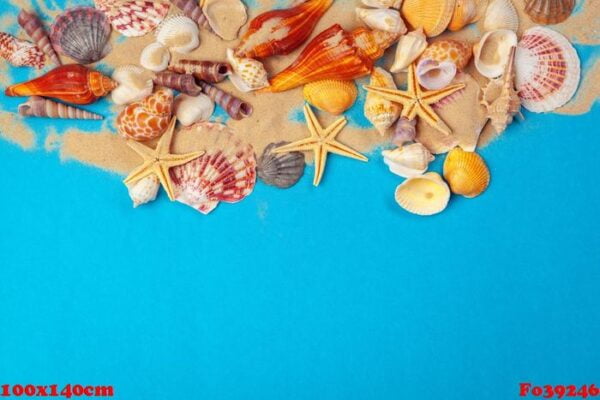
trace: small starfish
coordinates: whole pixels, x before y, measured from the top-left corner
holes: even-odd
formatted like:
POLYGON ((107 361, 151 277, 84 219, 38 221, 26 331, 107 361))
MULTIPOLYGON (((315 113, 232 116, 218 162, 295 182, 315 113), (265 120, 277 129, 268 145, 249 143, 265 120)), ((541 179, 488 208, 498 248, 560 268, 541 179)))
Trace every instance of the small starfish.
POLYGON ((430 126, 447 135, 451 135, 451 130, 435 112, 431 106, 446 97, 465 87, 465 84, 456 84, 448 86, 442 89, 430 91, 423 91, 418 82, 414 64, 411 64, 408 69, 408 75, 407 77, 408 85, 407 91, 379 87, 367 85, 362 87, 367 91, 374 93, 390 101, 401 104, 403 108, 401 116, 411 121, 417 116, 424 119, 430 126))
POLYGON ((196 152, 180 155, 170 153, 171 144, 177 118, 173 118, 167 130, 160 139, 154 150, 140 143, 130 140, 126 144, 142 157, 144 161, 142 165, 133 170, 124 181, 125 184, 135 183, 153 174, 156 175, 171 201, 175 198, 172 182, 169 173, 169 169, 181 165, 185 164, 203 155, 203 151, 196 152))
POLYGON ((347 146, 342 144, 335 140, 336 136, 341 132, 347 123, 346 118, 342 117, 325 129, 320 124, 310 106, 305 103, 304 112, 311 137, 279 147, 273 153, 280 153, 298 151, 313 151, 315 156, 315 173, 313 183, 314 186, 318 186, 322 178, 326 163, 328 152, 367 162, 368 160, 366 157, 347 146))

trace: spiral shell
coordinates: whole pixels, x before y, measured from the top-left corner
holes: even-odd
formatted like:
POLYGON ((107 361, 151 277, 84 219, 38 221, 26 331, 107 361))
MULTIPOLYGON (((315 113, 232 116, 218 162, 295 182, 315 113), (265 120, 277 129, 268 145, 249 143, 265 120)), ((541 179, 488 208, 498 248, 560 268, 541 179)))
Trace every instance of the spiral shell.
POLYGON ((400 117, 397 122, 394 129, 394 133, 392 139, 392 143, 399 147, 403 146, 405 142, 410 142, 414 141, 417 133, 416 128, 417 119, 409 120, 404 117, 400 117))
POLYGON ((172 4, 179 8, 184 14, 195 22, 201 28, 206 29, 210 31, 212 30, 206 16, 201 9, 197 0, 170 0, 172 4))
POLYGON ((143 100, 129 105, 121 111, 117 118, 116 122, 118 131, 123 137, 139 141, 144 141, 154 139, 160 137, 167 129, 171 120, 173 103, 173 92, 169 89, 160 89, 156 92, 143 100))
POLYGON ((258 176, 262 181, 269 185, 284 189, 288 188, 296 184, 303 175, 305 167, 305 157, 303 153, 299 152, 293 152, 276 154, 271 151, 277 148, 289 144, 289 142, 278 142, 269 144, 264 151, 258 162, 257 168, 258 176))
POLYGON ((248 92, 261 89, 269 86, 268 74, 264 66, 260 61, 249 58, 243 58, 235 56, 233 49, 227 49, 227 58, 234 72, 229 77, 231 81, 237 89, 243 92, 248 92))
POLYGON ((226 79, 232 72, 232 68, 228 63, 209 61, 185 60, 179 60, 171 64, 168 68, 170 71, 182 74, 188 74, 193 75, 196 79, 208 82, 209 83, 219 83, 226 79))
POLYGON ((446 39, 444 40, 437 40, 429 45, 421 55, 421 59, 431 59, 439 62, 444 61, 449 61, 455 64, 458 70, 462 70, 468 65, 473 53, 471 44, 467 42, 450 39, 446 39))
POLYGON ((415 143, 400 147, 393 150, 386 150, 382 151, 383 158, 385 163, 389 168, 392 173, 405 178, 421 175, 427 171, 429 165, 434 159, 433 155, 420 143, 415 143))
POLYGON ((127 65, 125 66, 117 67, 113 73, 112 78, 115 81, 120 85, 112 91, 111 96, 114 103, 118 105, 123 105, 142 100, 143 99, 152 94, 154 86, 152 78, 147 71, 140 67, 135 65, 127 65))
POLYGON ((198 27, 194 21, 187 17, 176 15, 165 20, 158 28, 156 34, 157 42, 172 51, 180 53, 188 53, 196 49, 200 45, 199 32, 198 27))
POLYGON ((253 109, 251 105, 220 89, 205 82, 200 81, 199 84, 202 88, 205 94, 207 95, 227 112, 230 117, 236 120, 246 118, 252 115, 253 109))
POLYGON ((156 85, 170 88, 189 95, 193 96, 197 96, 202 93, 202 88, 196 84, 195 78, 191 75, 183 74, 179 74, 172 72, 165 71, 160 73, 156 75, 153 81, 156 85))
POLYGON ((151 174, 145 178, 140 180, 133 184, 127 186, 129 195, 133 203, 134 208, 148 203, 154 201, 157 197, 160 187, 160 183, 158 178, 155 174, 151 174))
POLYGON ((420 84, 427 89, 434 90, 442 89, 450 84, 456 75, 457 71, 456 65, 452 62, 448 61, 438 61, 430 59, 421 59, 417 65, 416 72, 420 84))
POLYGON ((392 9, 376 9, 356 8, 355 12, 358 18, 370 28, 390 32, 396 34, 402 34, 406 33, 407 29, 402 19, 398 10, 392 9))
POLYGON ((192 96, 184 94, 180 94, 175 98, 174 105, 175 115, 177 116, 177 120, 184 126, 190 126, 195 123, 202 121, 208 121, 214 112, 215 104, 209 97, 203 94, 192 96))
POLYGON ((42 23, 37 15, 33 12, 22 9, 18 16, 18 23, 27 33, 31 38, 44 53, 51 62, 57 66, 61 66, 61 61, 50 43, 50 39, 44 28, 42 23))
POLYGON ((390 71, 394 73, 398 73, 403 71, 419 57, 424 52, 427 47, 427 40, 422 28, 411 32, 401 37, 396 48, 395 59, 390 71))
POLYGON ((43 117, 59 119, 99 120, 104 118, 100 115, 76 108, 72 106, 56 102, 51 100, 36 96, 31 96, 29 100, 18 107, 19 114, 23 116, 36 117, 43 117))
MULTIPOLYGON (((397 104, 381 97, 379 95, 369 92, 366 97, 364 108, 364 116, 372 123, 379 133, 383 136, 399 117, 402 108, 397 104)), ((380 87, 396 89, 395 83, 390 73, 381 68, 375 67, 371 76, 370 85, 380 87)))

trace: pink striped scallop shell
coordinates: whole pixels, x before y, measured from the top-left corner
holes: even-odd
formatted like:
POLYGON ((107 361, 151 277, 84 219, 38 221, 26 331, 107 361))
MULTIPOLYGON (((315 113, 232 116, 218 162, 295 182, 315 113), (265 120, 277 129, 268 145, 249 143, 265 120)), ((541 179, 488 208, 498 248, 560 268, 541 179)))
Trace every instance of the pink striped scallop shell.
POLYGON ((106 15, 114 29, 125 37, 136 37, 143 36, 151 32, 162 22, 169 12, 170 6, 169 2, 162 0, 149 1, 141 0, 94 0, 96 8, 101 11, 106 15))

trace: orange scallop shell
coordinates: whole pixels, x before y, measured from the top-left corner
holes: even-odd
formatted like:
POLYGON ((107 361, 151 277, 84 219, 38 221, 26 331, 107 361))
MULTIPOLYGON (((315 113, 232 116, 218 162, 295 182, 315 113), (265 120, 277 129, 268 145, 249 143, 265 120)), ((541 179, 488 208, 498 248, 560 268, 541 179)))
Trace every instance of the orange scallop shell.
POLYGON ((131 104, 121 111, 117 118, 117 127, 118 131, 123 137, 139 141, 151 140, 159 137, 165 132, 169 125, 171 119, 173 108, 173 92, 169 89, 159 89, 157 92, 140 101, 131 104))

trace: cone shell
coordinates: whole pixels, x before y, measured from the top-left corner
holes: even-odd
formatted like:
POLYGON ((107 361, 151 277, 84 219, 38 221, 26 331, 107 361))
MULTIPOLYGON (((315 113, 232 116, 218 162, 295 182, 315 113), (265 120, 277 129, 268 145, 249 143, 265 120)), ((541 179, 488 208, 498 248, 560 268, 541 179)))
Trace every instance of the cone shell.
POLYGON ((170 6, 169 2, 165 0, 156 0, 152 1, 142 0, 94 0, 96 8, 104 13, 110 22, 113 28, 122 35, 128 37, 137 37, 146 35, 155 29, 164 19, 168 13, 170 6))
POLYGON ((362 0, 363 4, 369 7, 376 8, 392 8, 399 9, 402 3, 402 0, 362 0))
POLYGON ((581 72, 579 58, 575 49, 565 37, 551 29, 537 26, 525 31, 517 47, 515 64, 516 74, 516 86, 522 101, 523 106, 530 111, 537 112, 544 112, 551 111, 567 103, 574 95, 579 84, 581 72))
POLYGON ((150 44, 143 49, 140 56, 140 65, 149 71, 158 72, 164 71, 168 67, 171 56, 168 49, 159 43, 155 42, 150 44))
POLYGON ((390 70, 394 73, 398 73, 404 70, 418 58, 424 52, 427 47, 427 40, 422 28, 420 28, 401 37, 396 48, 395 60, 390 70))
POLYGON ((376 9, 356 8, 355 12, 358 18, 370 28, 393 33, 398 35, 406 33, 407 29, 402 19, 398 10, 392 9, 376 9))
POLYGON ((124 138, 140 141, 144 141, 154 139, 160 137, 167 129, 171 120, 173 103, 173 92, 169 89, 161 89, 139 102, 133 103, 124 108, 118 116, 116 123, 118 131, 124 138))
POLYGON ((488 0, 456 0, 454 11, 450 22, 447 28, 451 31, 458 31, 466 26, 479 20, 481 17, 487 6, 488 0))
POLYGON ((488 78, 496 78, 502 74, 510 56, 511 48, 517 45, 517 37, 514 31, 505 29, 487 32, 481 39, 479 43, 474 46, 474 53, 475 65, 480 74, 488 78))
MULTIPOLYGON (((381 135, 385 135, 399 117, 401 110, 401 106, 376 94, 370 92, 367 93, 364 108, 364 115, 374 126, 381 135)), ((391 74, 380 67, 376 67, 371 75, 370 85, 378 87, 397 89, 395 82, 391 74)))
POLYGON ((214 112, 215 106, 214 102, 207 96, 203 94, 196 96, 192 96, 184 94, 180 94, 175 98, 174 105, 175 115, 177 116, 177 120, 184 126, 190 126, 201 121, 208 121, 214 112))
POLYGON ((392 173, 405 178, 421 175, 427 171, 430 161, 431 163, 434 159, 433 155, 420 143, 415 143, 400 147, 393 150, 386 150, 382 151, 383 158, 385 163, 389 168, 392 173))
POLYGON ((484 29, 487 32, 502 29, 508 29, 517 32, 519 25, 519 17, 515 7, 511 0, 490 0, 483 23, 484 29))
POLYGON ((292 152, 277 154, 271 152, 277 148, 289 144, 289 142, 278 142, 269 144, 265 149, 262 155, 258 161, 257 169, 258 177, 264 182, 269 185, 284 189, 288 188, 296 184, 303 175, 305 167, 305 155, 301 152, 292 152))
POLYGON ((443 180, 440 175, 434 172, 430 172, 423 175, 409 178, 397 187, 395 194, 396 202, 407 211, 414 214, 424 216, 428 216, 440 213, 446 208, 450 197, 450 190, 447 184, 443 180))
POLYGON ((335 115, 340 115, 353 106, 359 94, 354 81, 323 80, 307 84, 303 89, 304 98, 307 102, 319 109, 335 115))
POLYGON ((193 20, 187 17, 179 15, 176 15, 164 20, 162 24, 157 28, 156 34, 157 42, 172 51, 180 53, 188 53, 196 49, 200 45, 199 32, 198 26, 196 24, 193 20))
POLYGON ((50 39, 44 28, 43 24, 37 15, 33 12, 22 9, 18 16, 18 23, 27 33, 30 37, 37 45, 39 49, 43 51, 49 61, 57 66, 61 66, 61 62, 51 44, 50 39))
POLYGON ((229 76, 230 79, 237 89, 243 92, 248 92, 265 88, 269 86, 268 74, 264 66, 260 61, 249 58, 243 58, 235 56, 233 49, 228 49, 227 54, 228 61, 232 68, 234 73, 229 76))
POLYGON ((37 96, 31 96, 28 101, 20 105, 18 109, 20 115, 32 117, 44 117, 56 119, 68 119, 91 120, 100 120, 104 118, 100 115, 96 114, 67 105, 37 96))
POLYGON ((455 64, 458 70, 462 70, 468 65, 473 53, 472 46, 468 43, 463 41, 448 39, 443 40, 438 40, 430 44, 421 56, 421 59, 430 59, 441 62, 442 61, 449 61, 455 64))
POLYGON ((226 63, 209 61, 187 60, 179 60, 176 62, 170 64, 168 69, 171 71, 182 74, 188 74, 193 75, 196 79, 212 83, 218 83, 224 80, 232 73, 232 69, 230 65, 226 63))
POLYGON ((158 194, 160 187, 160 183, 158 177, 154 174, 152 174, 142 179, 133 184, 127 186, 129 195, 133 203, 134 208, 137 208, 138 206, 146 204, 155 200, 158 194))
POLYGON ((152 94, 154 86, 151 74, 140 67, 135 65, 128 65, 124 66, 118 67, 113 71, 112 79, 120 85, 112 91, 111 96, 114 103, 118 105, 123 105, 142 100, 143 99, 152 94))
POLYGON ((557 24, 566 20, 571 14, 575 5, 575 0, 526 0, 525 11, 534 22, 540 24, 557 24))
POLYGON ((458 147, 448 153, 443 168, 444 177, 448 183, 452 192, 459 195, 470 198, 476 197, 483 193, 488 187, 490 180, 490 173, 487 166, 482 158, 477 153, 471 152, 466 152, 458 147))
POLYGON ((457 71, 456 65, 452 62, 448 61, 438 61, 426 58, 422 58, 417 65, 416 70, 417 77, 421 86, 422 86, 429 90, 439 90, 449 85, 456 75, 457 71))
POLYGON ((404 0, 402 4, 401 11, 405 21, 414 29, 419 27, 423 27, 425 34, 429 37, 439 36, 448 26, 454 13, 455 3, 456 0, 404 0))
POLYGON ((43 68, 45 64, 45 57, 43 52, 38 47, 31 43, 23 40, 18 39, 4 32, 0 32, 0 56, 15 66, 19 67, 24 66, 31 67, 35 67, 39 69, 43 68))
POLYGON ((215 33, 223 39, 228 41, 235 40, 238 36, 239 30, 246 22, 248 18, 246 8, 242 1, 238 0, 202 0, 202 10, 207 19, 210 26, 215 33))

